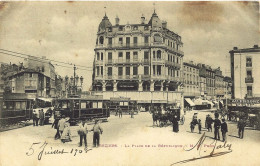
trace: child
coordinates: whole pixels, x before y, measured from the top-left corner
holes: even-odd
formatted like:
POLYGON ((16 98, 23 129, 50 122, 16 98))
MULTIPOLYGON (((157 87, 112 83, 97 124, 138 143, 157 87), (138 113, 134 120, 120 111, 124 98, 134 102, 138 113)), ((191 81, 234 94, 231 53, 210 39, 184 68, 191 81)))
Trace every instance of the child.
POLYGON ((72 141, 70 137, 71 137, 70 127, 68 126, 70 126, 68 122, 66 122, 64 126, 65 127, 61 137, 61 140, 63 143, 72 141))
POLYGON ((201 134, 201 121, 202 120, 198 119, 198 124, 199 134, 201 134))

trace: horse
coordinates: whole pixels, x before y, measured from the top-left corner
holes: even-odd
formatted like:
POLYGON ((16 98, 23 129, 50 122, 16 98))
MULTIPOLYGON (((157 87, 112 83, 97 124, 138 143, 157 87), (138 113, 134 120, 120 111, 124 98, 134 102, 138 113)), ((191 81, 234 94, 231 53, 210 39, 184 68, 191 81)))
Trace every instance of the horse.
POLYGON ((159 121, 159 117, 158 113, 153 111, 152 114, 153 122, 153 126, 154 128, 154 124, 155 122, 158 128, 158 124, 157 121, 159 121))

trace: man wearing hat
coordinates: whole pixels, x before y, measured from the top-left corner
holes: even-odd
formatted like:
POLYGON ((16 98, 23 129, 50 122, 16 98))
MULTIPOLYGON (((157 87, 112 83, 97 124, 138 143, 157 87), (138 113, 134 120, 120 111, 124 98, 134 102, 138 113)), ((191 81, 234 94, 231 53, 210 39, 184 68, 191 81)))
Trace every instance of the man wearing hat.
POLYGON ((83 146, 82 145, 82 141, 84 138, 85 147, 87 147, 87 133, 88 133, 86 121, 83 119, 81 119, 79 124, 78 133, 80 137, 80 142, 79 147, 83 146))
POLYGON ((100 132, 102 134, 103 133, 103 129, 101 127, 98 123, 98 119, 96 119, 95 122, 95 124, 92 130, 90 130, 94 132, 93 137, 93 147, 98 147, 100 142, 100 132))
POLYGON ((63 132, 65 127, 66 120, 65 119, 65 115, 62 115, 62 119, 59 120, 58 125, 59 130, 60 134, 61 136, 63 132))
POLYGON ((227 123, 226 123, 224 118, 223 117, 221 125, 221 129, 223 140, 224 143, 226 140, 226 134, 228 131, 227 123))
POLYGON ((214 139, 216 139, 220 140, 219 130, 221 126, 221 121, 217 118, 219 118, 219 114, 217 113, 215 113, 214 128, 214 139))

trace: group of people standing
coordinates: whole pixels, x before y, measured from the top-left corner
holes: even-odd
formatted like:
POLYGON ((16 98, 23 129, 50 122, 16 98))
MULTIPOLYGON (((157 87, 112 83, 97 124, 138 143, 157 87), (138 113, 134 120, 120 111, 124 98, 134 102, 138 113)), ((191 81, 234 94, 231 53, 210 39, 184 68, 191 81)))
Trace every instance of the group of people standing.
MULTIPOLYGON (((101 126, 99 125, 98 120, 97 118, 95 121, 95 123, 92 129, 90 130, 88 130, 86 122, 83 118, 79 121, 79 125, 77 129, 77 132, 79 136, 80 141, 79 143, 79 147, 81 147, 84 140, 85 147, 87 147, 87 135, 89 131, 93 131, 93 147, 98 147, 100 143, 100 134, 104 133, 103 132, 103 130, 101 126)), ((65 118, 64 114, 61 119, 55 119, 55 120, 52 125, 57 131, 55 135, 55 139, 61 139, 61 142, 65 143, 66 142, 72 141, 71 138, 71 134, 70 127, 69 118, 65 118)))
MULTIPOLYGON (((116 110, 115 116, 117 116, 118 114, 119 118, 122 118, 122 114, 123 112, 121 107, 117 107, 116 110)), ((135 113, 134 108, 132 108, 129 113, 131 116, 131 118, 134 118, 134 111, 135 113)))
MULTIPOLYGON (((205 124, 205 128, 207 128, 208 132, 212 132, 212 125, 214 122, 214 139, 220 140, 220 130, 219 132, 220 128, 222 133, 223 142, 226 141, 226 133, 228 132, 228 128, 227 123, 226 123, 224 118, 222 119, 222 123, 219 119, 219 114, 217 113, 215 113, 215 119, 213 120, 209 114, 206 117, 205 124)), ((190 124, 191 132, 194 132, 195 126, 198 125, 199 134, 200 132, 201 134, 202 126, 201 121, 202 120, 198 119, 198 113, 194 113, 192 120, 190 124)))
POLYGON ((33 111, 33 126, 38 126, 38 122, 40 126, 43 126, 44 125, 44 121, 45 117, 43 109, 38 110, 38 112, 35 108, 33 111))

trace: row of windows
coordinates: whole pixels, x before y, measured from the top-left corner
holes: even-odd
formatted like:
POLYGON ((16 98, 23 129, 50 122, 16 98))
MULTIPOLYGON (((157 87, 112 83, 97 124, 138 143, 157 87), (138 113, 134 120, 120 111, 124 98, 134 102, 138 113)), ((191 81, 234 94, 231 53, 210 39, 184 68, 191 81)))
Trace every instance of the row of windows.
POLYGON ((197 74, 199 70, 191 67, 185 66, 184 67, 184 71, 186 71, 196 73, 197 71, 197 74))
MULTIPOLYGON (((107 74, 108 76, 112 76, 113 74, 113 72, 112 67, 108 67, 107 70, 107 74)), ((138 75, 138 66, 133 66, 132 71, 133 69, 133 75, 138 75)), ((125 75, 129 76, 130 74, 130 66, 126 66, 125 69, 125 75)), ((149 68, 148 66, 144 66, 144 75, 149 75, 149 68)), ((118 67, 118 76, 122 76, 123 74, 123 67, 118 67)), ((103 66, 101 66, 101 74, 99 74, 99 71, 100 67, 97 67, 97 76, 99 75, 103 75, 103 66)))

